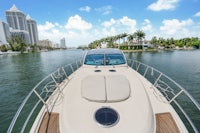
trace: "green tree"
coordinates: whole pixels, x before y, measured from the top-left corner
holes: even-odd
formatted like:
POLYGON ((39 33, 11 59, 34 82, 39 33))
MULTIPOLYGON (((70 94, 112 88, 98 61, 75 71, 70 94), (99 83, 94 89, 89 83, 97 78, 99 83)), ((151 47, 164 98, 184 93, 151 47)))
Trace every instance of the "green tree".
POLYGON ((138 44, 142 44, 142 41, 145 37, 145 33, 141 30, 137 30, 135 33, 138 43, 138 44))
POLYGON ((164 46, 165 46, 165 42, 166 42, 164 38, 163 37, 159 37, 158 41, 159 45, 164 46))
POLYGON ((152 37, 152 38, 150 42, 150 44, 151 44, 155 47, 157 47, 158 43, 158 40, 156 36, 152 37))
POLYGON ((3 52, 7 52, 7 48, 6 45, 2 45, 1 47, 0 45, 0 50, 3 52))
POLYGON ((20 51, 22 54, 25 50, 26 46, 25 40, 23 40, 20 36, 16 35, 17 36, 12 36, 12 37, 8 39, 8 42, 10 46, 12 51, 20 51))

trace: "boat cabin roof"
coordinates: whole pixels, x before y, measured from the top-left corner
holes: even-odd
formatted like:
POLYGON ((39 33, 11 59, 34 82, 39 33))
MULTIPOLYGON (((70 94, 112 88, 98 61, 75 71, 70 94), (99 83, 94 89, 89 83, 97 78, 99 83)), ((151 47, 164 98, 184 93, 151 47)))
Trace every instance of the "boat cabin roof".
POLYGON ((87 52, 87 55, 94 54, 122 54, 122 51, 121 51, 117 49, 106 48, 104 49, 93 49, 87 52))

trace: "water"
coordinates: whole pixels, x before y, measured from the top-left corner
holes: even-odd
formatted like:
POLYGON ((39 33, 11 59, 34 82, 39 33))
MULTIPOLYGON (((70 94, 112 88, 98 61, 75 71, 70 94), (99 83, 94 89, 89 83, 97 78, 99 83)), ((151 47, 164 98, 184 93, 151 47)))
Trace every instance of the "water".
POLYGON ((63 51, 57 51, 37 53, 4 56, 0 56, 0 133, 5 133, 14 115, 22 101, 25 97, 36 84, 45 77, 49 74, 56 70, 56 69, 69 63, 73 61, 78 58, 83 56, 84 51, 80 50, 67 50, 63 51))
POLYGON ((139 61, 154 67, 155 68, 166 74, 166 75, 170 77, 178 83, 184 88, 200 103, 200 50, 193 50, 187 51, 168 51, 152 52, 148 52, 128 53, 124 54, 129 58, 131 58, 139 61))
MULTIPOLYGON (((0 56, 0 132, 5 133, 11 121, 13 116, 17 110, 20 104, 25 97, 34 86, 43 78, 60 67, 71 62, 75 59, 83 56, 84 51, 78 50, 67 50, 63 51, 57 51, 38 53, 34 53, 18 55, 0 56)), ((166 74, 176 81, 181 85, 200 103, 200 50, 195 50, 193 51, 172 51, 150 52, 126 53, 125 55, 130 58, 138 60, 152 66, 166 74)))

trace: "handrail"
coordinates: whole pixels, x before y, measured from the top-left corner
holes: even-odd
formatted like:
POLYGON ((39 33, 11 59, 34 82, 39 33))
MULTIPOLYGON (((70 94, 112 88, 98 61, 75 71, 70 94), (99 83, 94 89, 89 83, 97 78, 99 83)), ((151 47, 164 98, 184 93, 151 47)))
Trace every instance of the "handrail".
MULTIPOLYGON (((186 90, 180 85, 172 79, 158 70, 150 66, 135 60, 129 59, 127 59, 128 65, 133 69, 143 76, 148 80, 151 82, 152 82, 153 86, 163 94, 164 94, 165 98, 167 99, 169 104, 175 103, 176 105, 185 117, 189 123, 191 127, 192 127, 194 132, 197 133, 199 132, 194 123, 180 104, 175 100, 183 93, 184 93, 194 105, 197 110, 200 111, 200 106, 198 102, 191 96, 187 90, 186 90), (166 79, 178 88, 179 90, 176 94, 174 93, 175 89, 171 84, 167 83, 167 81, 160 80, 162 79, 160 78, 164 78, 166 79), (157 76, 155 77, 155 81, 151 81, 149 80, 152 80, 152 76, 154 76, 154 73, 157 73, 157 76), (147 76, 148 71, 150 71, 152 72, 148 75, 151 75, 151 79, 147 76), (166 86, 166 88, 163 87, 166 86), (170 97, 171 95, 171 99, 170 97), (171 90, 168 90, 169 89, 171 90)), ((172 107, 177 111, 173 106, 172 107)))
MULTIPOLYGON (((38 99, 36 103, 32 105, 32 107, 30 111, 27 115, 28 115, 24 121, 21 128, 17 127, 22 133, 25 132, 27 126, 30 120, 34 112, 41 102, 43 104, 42 105, 46 107, 47 111, 51 111, 50 107, 51 105, 51 109, 62 92, 62 89, 59 88, 62 81, 66 80, 70 80, 67 78, 80 67, 82 66, 82 64, 81 60, 70 64, 66 65, 63 67, 59 68, 55 71, 47 76, 38 83, 30 92, 26 97, 20 106, 12 120, 12 121, 7 131, 7 133, 11 133, 13 130, 19 117, 22 112, 23 109, 25 109, 25 105, 28 104, 28 100, 33 96, 34 96, 38 99), (48 105, 47 101, 57 89, 58 91, 58 95, 52 106, 50 102, 48 105)), ((195 106, 198 111, 200 111, 200 105, 196 101, 186 90, 173 80, 169 77, 158 70, 152 67, 140 62, 133 60, 127 60, 128 63, 130 67, 134 69, 142 75, 148 80, 148 74, 149 70, 152 77, 155 73, 158 73, 158 75, 153 83, 154 87, 162 93, 168 101, 169 104, 175 103, 177 107, 178 107, 185 117, 193 129, 194 131, 198 133, 198 129, 195 126, 193 122, 184 109, 176 99, 182 94, 184 93, 191 101, 195 106), (174 85, 180 89, 177 93, 173 92, 175 91, 172 87, 162 80, 160 78, 164 77, 174 84, 174 85), (141 74, 142 67, 146 67, 145 68, 141 74), (168 93, 171 93, 172 97, 168 96, 168 93), (165 89, 162 85, 163 85, 167 86, 166 87, 165 89)))
POLYGON ((180 85, 168 76, 156 69, 150 66, 138 61, 134 60, 131 60, 137 62, 140 64, 147 66, 147 70, 149 68, 153 68, 153 70, 154 70, 161 74, 171 81, 176 85, 178 86, 176 87, 178 87, 186 93, 187 95, 192 101, 198 109, 200 112, 200 106, 197 101, 193 98, 187 90, 186 90, 180 85))
MULTIPOLYGON (((49 103, 45 102, 49 99, 55 90, 59 89, 59 86, 61 82, 66 79, 68 80, 68 76, 69 76, 73 73, 80 67, 82 66, 82 59, 80 60, 74 62, 74 63, 71 63, 60 68, 59 68, 55 71, 44 78, 32 89, 23 101, 13 118, 9 127, 7 131, 7 133, 11 133, 13 131, 17 121, 18 120, 20 115, 22 112, 22 110, 26 110, 25 104, 26 106, 28 103, 28 99, 29 101, 32 96, 38 97, 36 98, 38 99, 36 103, 32 105, 31 111, 28 113, 26 118, 24 121, 24 122, 20 128, 18 127, 16 128, 19 128, 17 132, 21 132, 21 133, 25 132, 26 127, 31 119, 32 116, 34 112, 39 105, 39 103, 42 103, 42 105, 45 105, 48 112, 50 110, 48 106, 50 106, 52 105, 46 105, 49 103), (47 91, 47 87, 51 89, 51 91, 47 91), (73 68, 73 65, 74 64, 74 66, 77 68, 73 68), (68 74, 67 72, 68 70, 68 74), (62 81, 60 81, 61 79, 62 81), (51 88, 52 86, 52 90, 51 88), (46 96, 43 96, 44 95, 46 96)), ((58 96, 60 96, 61 91, 60 89, 58 96)), ((55 102, 59 98, 56 98, 55 102)), ((56 103, 52 103, 54 104, 56 103)), ((53 105, 52 106, 53 107, 53 105)))

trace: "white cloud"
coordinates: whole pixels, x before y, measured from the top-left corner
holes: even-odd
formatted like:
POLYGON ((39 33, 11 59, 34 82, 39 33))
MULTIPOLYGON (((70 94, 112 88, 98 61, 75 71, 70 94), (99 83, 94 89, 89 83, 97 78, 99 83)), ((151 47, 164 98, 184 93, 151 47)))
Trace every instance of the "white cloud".
POLYGON ((87 6, 79 8, 80 11, 90 12, 91 8, 92 7, 87 6))
POLYGON ((61 29, 63 29, 61 25, 58 23, 52 23, 47 21, 47 22, 44 23, 46 24, 40 24, 38 25, 38 29, 39 39, 41 40, 46 39, 50 39, 51 41, 51 38, 53 42, 59 42, 62 37, 63 37, 63 33, 61 29))
POLYGON ((137 24, 136 20, 129 18, 126 16, 123 17, 119 19, 116 19, 116 20, 112 18, 108 21, 104 21, 101 25, 104 27, 102 28, 101 29, 104 36, 101 37, 111 36, 123 33, 125 32, 126 33, 132 33, 136 31, 136 24, 137 24))
POLYGON ((52 23, 47 21, 46 21, 44 25, 38 25, 38 29, 41 30, 49 30, 53 28, 54 27, 56 26, 52 23))
POLYGON ((143 23, 141 24, 143 25, 141 29, 144 31, 148 31, 152 32, 152 25, 150 20, 149 19, 145 19, 143 23))
POLYGON ((109 27, 115 24, 117 22, 112 18, 111 17, 110 21, 106 21, 101 24, 105 27, 109 27))
POLYGON ((148 6, 148 9, 155 11, 168 10, 172 10, 176 8, 177 4, 179 1, 180 0, 157 0, 157 2, 153 3, 152 4, 148 6))
POLYGON ((194 23, 192 19, 183 20, 181 21, 177 19, 173 19, 171 20, 165 20, 161 23, 163 23, 163 26, 160 27, 160 30, 166 34, 170 35, 183 34, 187 34, 189 31, 187 27, 193 25, 194 23))
POLYGON ((92 28, 92 24, 87 22, 80 17, 79 15, 74 15, 76 16, 73 16, 69 18, 67 23, 65 27, 67 29, 74 29, 83 31, 84 30, 88 30, 92 28))
POLYGON ((125 18, 124 16, 121 20, 120 18, 120 22, 124 25, 131 27, 132 29, 135 28, 136 24, 136 20, 128 18, 126 15, 125 18))
POLYGON ((95 10, 102 13, 103 15, 107 15, 111 13, 112 11, 112 6, 110 5, 106 6, 105 6, 98 8, 95 9, 95 10))
POLYGON ((112 26, 117 27, 121 28, 120 27, 122 26, 123 28, 125 26, 130 28, 133 29, 136 27, 136 20, 129 18, 126 16, 123 17, 123 18, 116 20, 112 18, 111 17, 110 21, 106 21, 102 23, 103 26, 107 28, 112 26))
POLYGON ((198 12, 193 16, 197 17, 200 17, 200 12, 198 12))

